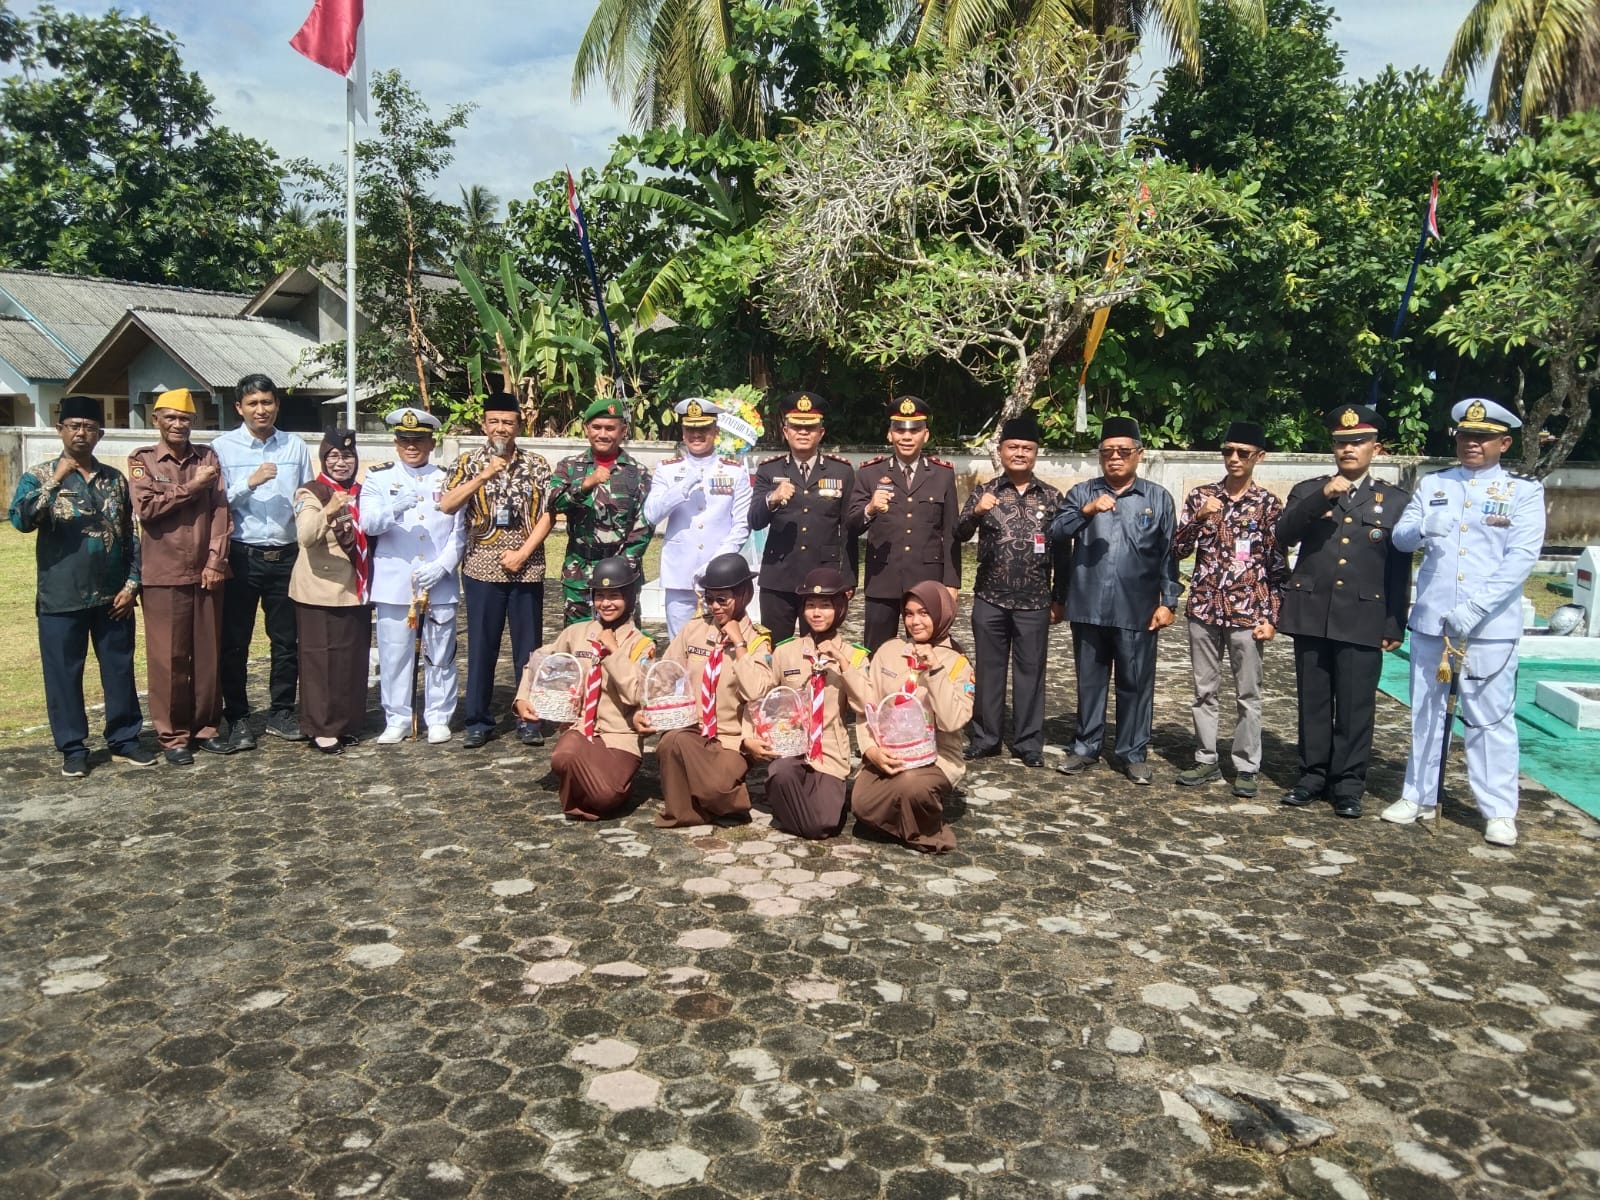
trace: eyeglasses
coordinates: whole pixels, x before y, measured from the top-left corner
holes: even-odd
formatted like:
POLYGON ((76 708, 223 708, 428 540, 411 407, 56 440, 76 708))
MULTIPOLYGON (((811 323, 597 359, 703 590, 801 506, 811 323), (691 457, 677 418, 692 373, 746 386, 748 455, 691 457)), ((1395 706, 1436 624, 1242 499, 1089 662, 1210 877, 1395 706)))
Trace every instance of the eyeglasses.
POLYGON ((1101 447, 1098 452, 1102 458, 1129 458, 1140 452, 1142 447, 1101 447))
POLYGON ((1249 458, 1255 456, 1258 452, 1256 449, 1248 447, 1223 447, 1220 454, 1225 458, 1249 458))
POLYGON ((92 433, 98 431, 99 427, 98 422, 79 420, 70 420, 62 423, 61 427, 64 431, 72 433, 92 433))

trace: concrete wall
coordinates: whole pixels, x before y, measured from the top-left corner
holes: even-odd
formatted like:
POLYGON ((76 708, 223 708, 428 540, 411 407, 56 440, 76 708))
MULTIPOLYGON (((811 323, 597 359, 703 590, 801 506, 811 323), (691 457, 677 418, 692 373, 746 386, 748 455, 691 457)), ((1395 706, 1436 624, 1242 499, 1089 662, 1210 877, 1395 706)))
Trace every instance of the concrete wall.
MULTIPOLYGON (((1600 464, 1569 464, 1547 480, 1547 546, 1579 546, 1600 543, 1600 464)), ((1192 487, 1222 478, 1220 460, 1215 453, 1150 450, 1143 459, 1142 474, 1167 488, 1179 503, 1192 487)), ((0 489, 8 502, 20 471, 59 452, 59 439, 54 430, 0 429, 0 489)), ((1331 454, 1270 456, 1257 468, 1256 479, 1281 497, 1298 481, 1331 473, 1331 454)), ((1053 453, 1040 456, 1036 470, 1042 479, 1063 488, 1099 473, 1096 455, 1053 453)), ((1443 460, 1388 456, 1374 460, 1377 477, 1413 488, 1418 478, 1450 464, 1443 460)), ((963 498, 971 488, 994 473, 988 457, 949 449, 933 451, 954 465, 963 498)), ((103 460, 123 470, 129 452, 154 440, 152 431, 108 430, 97 452, 103 460)), ((519 438, 519 446, 544 455, 552 463, 583 448, 582 439, 519 438)), ((367 465, 393 459, 393 440, 385 435, 363 433, 357 438, 361 459, 367 465)), ((672 442, 629 442, 628 450, 650 468, 678 451, 672 442)), ((446 465, 464 450, 482 446, 483 438, 447 436, 435 452, 435 460, 446 465)), ((847 449, 842 455, 857 464, 882 452, 875 449, 847 449)), ((762 449, 750 454, 751 467, 778 451, 762 449)), ((301 434, 314 453, 321 434, 301 434)), ((213 431, 197 431, 196 441, 204 442, 215 436, 213 431)))

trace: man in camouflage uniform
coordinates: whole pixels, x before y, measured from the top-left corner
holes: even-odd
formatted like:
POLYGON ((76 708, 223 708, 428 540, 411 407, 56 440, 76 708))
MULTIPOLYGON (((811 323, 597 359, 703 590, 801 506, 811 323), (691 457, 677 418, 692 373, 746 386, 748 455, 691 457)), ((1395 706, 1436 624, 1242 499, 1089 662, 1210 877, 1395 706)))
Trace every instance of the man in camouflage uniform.
POLYGON ((561 460, 552 474, 547 502, 550 511, 566 516, 568 543, 561 573, 565 626, 591 619, 590 579, 595 563, 611 556, 624 556, 642 572, 642 557, 652 537, 654 527, 643 518, 643 508, 650 484, 649 472, 620 446, 628 433, 626 407, 620 400, 599 398, 582 415, 590 450, 561 460))

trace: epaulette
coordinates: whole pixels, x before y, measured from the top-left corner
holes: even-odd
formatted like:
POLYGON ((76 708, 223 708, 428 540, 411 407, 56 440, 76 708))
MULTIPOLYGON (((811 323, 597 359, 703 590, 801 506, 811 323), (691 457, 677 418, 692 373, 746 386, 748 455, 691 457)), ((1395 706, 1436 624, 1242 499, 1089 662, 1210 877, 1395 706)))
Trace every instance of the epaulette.
POLYGON ((393 460, 386 461, 369 465, 366 469, 367 473, 389 469, 394 466, 393 460))
POLYGON ((633 646, 629 652, 629 660, 636 662, 645 657, 654 657, 655 651, 654 641, 647 635, 642 634, 636 639, 633 646))
POLYGON ((757 466, 765 466, 782 460, 787 457, 787 454, 778 454, 761 461, 757 466))
POLYGON ((1508 469, 1507 474, 1516 479, 1526 482, 1538 483, 1543 487, 1543 480, 1532 474, 1521 471, 1513 471, 1508 469))
POLYGON ((774 649, 781 647, 799 639, 797 636, 792 636, 774 644, 774 649))
POLYGON ((681 456, 675 456, 662 461, 659 465, 670 465, 679 463, 683 461, 683 457, 681 456))
POLYGON ((970 673, 971 668, 969 661, 965 655, 958 655, 954 661, 950 664, 948 674, 952 679, 959 678, 959 673, 962 668, 966 668, 970 673))
POLYGON ((932 455, 925 455, 927 461, 937 466, 941 466, 954 470, 954 466, 952 463, 932 455))
POLYGON ((726 456, 719 456, 719 461, 726 465, 738 467, 742 465, 741 460, 737 458, 726 456))
POLYGON ((863 461, 861 466, 868 466, 885 461, 890 457, 886 454, 873 457, 863 461))
POLYGON ((851 465, 849 459, 839 455, 828 453, 823 453, 822 457, 826 458, 849 465, 851 465))
POLYGON ((851 666, 858 666, 862 663, 870 659, 871 653, 864 645, 858 644, 852 644, 851 649, 851 666))

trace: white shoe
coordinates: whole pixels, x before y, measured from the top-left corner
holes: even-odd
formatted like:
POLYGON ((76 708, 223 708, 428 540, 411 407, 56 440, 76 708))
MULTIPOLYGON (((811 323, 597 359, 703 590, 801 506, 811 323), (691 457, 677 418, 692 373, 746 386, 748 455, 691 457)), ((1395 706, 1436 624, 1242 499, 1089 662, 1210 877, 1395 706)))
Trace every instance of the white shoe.
POLYGON ((1387 822, 1399 824, 1409 824, 1419 821, 1427 821, 1435 819, 1437 812, 1437 806, 1420 806, 1411 800, 1401 799, 1386 807, 1380 814, 1380 819, 1387 822))
POLYGON ((1514 819, 1509 817, 1497 817, 1487 820, 1485 828, 1485 840, 1490 844, 1509 847, 1516 845, 1518 836, 1514 819))
POLYGON ((450 728, 447 724, 433 724, 428 727, 427 741, 431 744, 441 744, 449 742, 452 736, 450 728))
POLYGON ((398 744, 404 741, 409 731, 406 725, 389 723, 375 741, 380 745, 391 745, 398 744))

